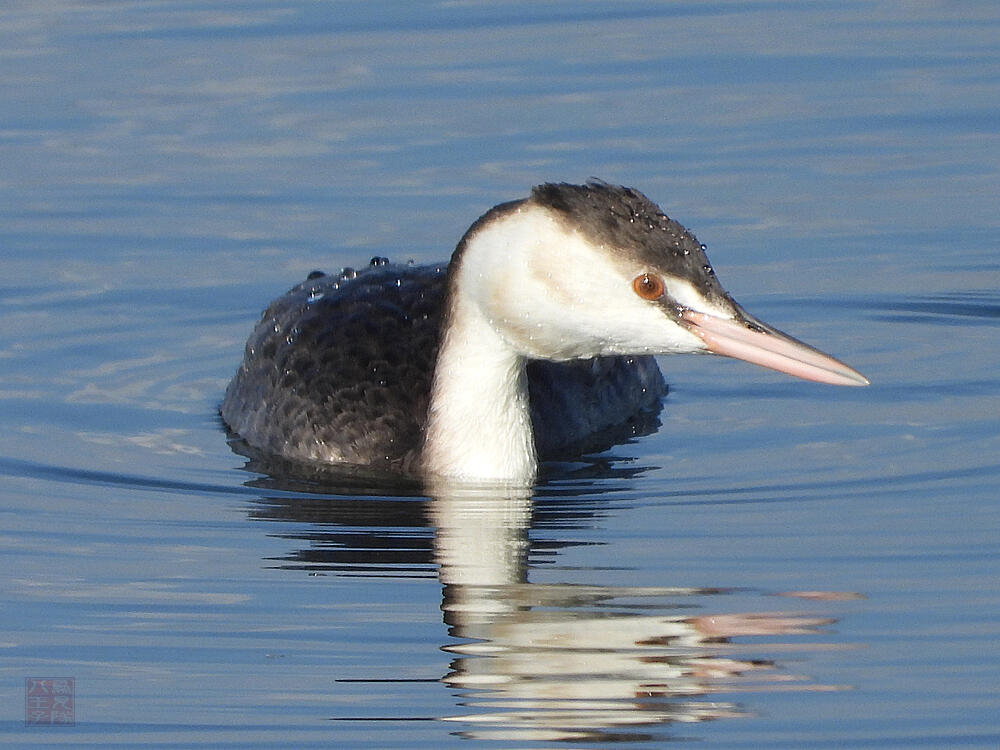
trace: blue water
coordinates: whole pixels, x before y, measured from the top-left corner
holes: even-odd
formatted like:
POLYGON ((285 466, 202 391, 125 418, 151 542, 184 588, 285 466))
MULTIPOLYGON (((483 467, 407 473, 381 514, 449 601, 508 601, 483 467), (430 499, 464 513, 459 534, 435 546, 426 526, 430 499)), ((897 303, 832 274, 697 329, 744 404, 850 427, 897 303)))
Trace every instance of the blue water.
POLYGON ((66 4, 38 0, 0 10, 0 598, 0 740, 11 747, 658 747, 670 742, 706 748, 995 748, 1000 745, 1000 254, 1000 9, 993 3, 280 3, 66 4), (363 265, 370 256, 444 260, 468 224, 494 203, 523 196, 534 182, 594 177, 637 186, 705 241, 723 284, 755 315, 842 358, 873 380, 870 389, 828 389, 714 357, 664 359, 670 390, 658 432, 590 459, 549 467, 531 497, 424 496, 411 487, 293 476, 241 457, 230 446, 215 411, 260 309, 311 270, 363 265), (74 726, 25 726, 26 678, 74 678, 74 726))

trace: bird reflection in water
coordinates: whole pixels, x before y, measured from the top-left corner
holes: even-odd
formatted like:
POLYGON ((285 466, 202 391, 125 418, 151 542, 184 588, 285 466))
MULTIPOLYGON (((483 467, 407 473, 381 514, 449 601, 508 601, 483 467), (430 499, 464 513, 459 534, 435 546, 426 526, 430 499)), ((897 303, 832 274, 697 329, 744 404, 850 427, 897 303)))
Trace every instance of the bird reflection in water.
MULTIPOLYGON (((832 619, 779 613, 715 614, 665 614, 685 606, 668 603, 727 593, 719 589, 531 584, 526 577, 532 498, 526 493, 479 492, 460 487, 437 486, 432 492, 431 516, 436 527, 434 550, 444 591, 442 609, 451 634, 460 641, 444 648, 457 656, 443 682, 460 690, 463 706, 471 712, 443 718, 468 725, 461 734, 479 740, 538 741, 639 741, 638 728, 743 716, 748 713, 735 703, 711 699, 710 695, 787 686, 801 679, 784 673, 774 661, 736 657, 732 638, 743 636, 784 636, 814 634, 832 619), (660 609, 660 614, 636 614, 635 610, 660 609)), ((831 689, 801 682, 802 689, 831 689)), ((781 649, 780 644, 770 643, 767 650, 781 649)))
MULTIPOLYGON (((568 502, 531 496, 527 490, 486 490, 443 484, 428 489, 431 499, 372 497, 304 496, 302 489, 321 490, 317 481, 293 484, 263 478, 253 484, 297 490, 295 496, 267 497, 253 514, 260 519, 311 522, 311 531, 292 536, 310 540, 310 548, 289 554, 283 567, 361 572, 377 575, 428 575, 435 567, 443 588, 442 611, 452 639, 441 647, 454 657, 441 681, 456 691, 456 713, 436 718, 455 723, 460 735, 479 741, 645 742, 660 739, 667 726, 751 715, 754 709, 730 699, 735 695, 788 689, 818 691, 838 689, 788 672, 774 655, 833 646, 818 639, 832 618, 783 612, 725 612, 725 597, 745 593, 724 589, 533 583, 528 581, 529 559, 542 553, 528 532, 541 514, 547 515, 546 531, 593 526, 602 509, 601 495, 579 496, 568 502), (752 635, 753 643, 736 640, 752 635)), ((856 596, 809 592, 802 597, 816 599, 856 596)), ((547 552, 574 541, 545 542, 547 552)))

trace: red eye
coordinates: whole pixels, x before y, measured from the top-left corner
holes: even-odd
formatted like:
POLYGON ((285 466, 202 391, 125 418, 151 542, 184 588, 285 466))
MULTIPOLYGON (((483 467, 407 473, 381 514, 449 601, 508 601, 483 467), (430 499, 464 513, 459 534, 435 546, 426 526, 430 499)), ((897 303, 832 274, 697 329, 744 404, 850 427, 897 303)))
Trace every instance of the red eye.
POLYGON ((644 273, 636 277, 633 281, 632 285, 636 294, 642 298, 650 301, 658 299, 665 293, 665 286, 663 280, 657 275, 648 273, 644 273))

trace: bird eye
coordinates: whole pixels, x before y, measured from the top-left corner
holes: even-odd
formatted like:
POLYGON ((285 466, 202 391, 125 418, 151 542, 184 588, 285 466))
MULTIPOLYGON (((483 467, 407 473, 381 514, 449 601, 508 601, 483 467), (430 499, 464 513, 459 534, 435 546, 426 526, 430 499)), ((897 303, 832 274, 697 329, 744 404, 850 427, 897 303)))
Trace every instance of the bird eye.
POLYGON ((665 293, 665 286, 663 280, 658 275, 647 273, 643 273, 635 278, 632 283, 633 289, 637 295, 644 299, 652 301, 660 298, 665 293))

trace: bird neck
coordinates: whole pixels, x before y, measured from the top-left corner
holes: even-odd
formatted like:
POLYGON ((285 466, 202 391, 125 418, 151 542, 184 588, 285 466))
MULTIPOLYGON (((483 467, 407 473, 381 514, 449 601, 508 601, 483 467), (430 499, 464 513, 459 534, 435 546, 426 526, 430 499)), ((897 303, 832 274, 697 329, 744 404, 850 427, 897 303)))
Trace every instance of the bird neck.
POLYGON ((537 464, 530 416, 525 361, 497 332, 472 300, 454 291, 459 284, 452 278, 443 322, 442 337, 434 375, 422 459, 424 474, 435 477, 526 485, 533 481, 537 464))

